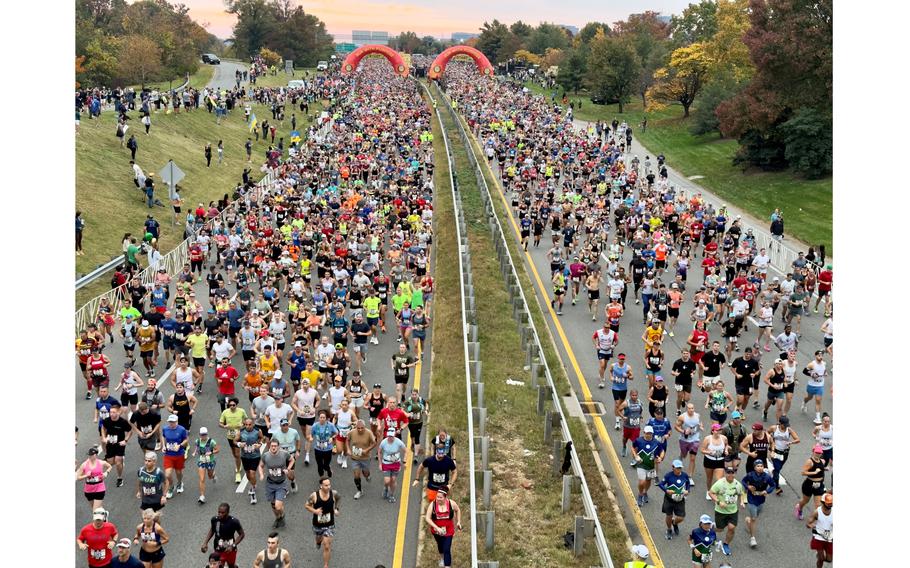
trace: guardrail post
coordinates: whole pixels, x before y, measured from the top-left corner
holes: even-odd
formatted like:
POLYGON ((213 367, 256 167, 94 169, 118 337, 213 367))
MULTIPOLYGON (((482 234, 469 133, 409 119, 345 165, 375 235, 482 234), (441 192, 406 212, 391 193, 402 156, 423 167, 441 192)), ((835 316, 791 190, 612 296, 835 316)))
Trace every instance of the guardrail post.
POLYGON ((494 547, 494 511, 486 511, 486 529, 485 540, 486 550, 491 551, 494 547))
POLYGON ((530 369, 531 383, 534 388, 538 387, 539 369, 539 363, 536 359, 531 361, 530 369))
POLYGON ((583 553, 584 539, 584 516, 575 516, 574 529, 575 538, 574 541, 574 555, 577 559, 583 553))
POLYGON ((488 469, 489 462, 488 458, 489 450, 489 437, 484 436, 480 438, 481 440, 481 469, 484 470, 488 469))
POLYGON ((561 439, 557 438, 553 440, 553 458, 551 466, 554 473, 558 473, 561 471, 563 450, 564 446, 564 442, 561 439))
POLYGON ((537 388, 538 393, 537 402, 537 415, 543 415, 545 410, 545 405, 547 397, 549 393, 549 389, 548 385, 542 385, 537 388))
POLYGON ((491 500, 492 478, 492 470, 483 470, 483 493, 484 507, 490 510, 491 506, 491 500))
MULTIPOLYGON (((566 513, 569 509, 571 502, 571 494, 574 477, 573 475, 563 475, 562 480, 562 497, 561 504, 563 513, 566 513)), ((577 524, 576 529, 577 531, 577 524)), ((576 538, 577 540, 577 533, 576 538)))
POLYGON ((485 436, 486 412, 486 408, 482 407, 475 407, 473 410, 473 418, 475 423, 479 424, 480 436, 485 436))
POLYGON ((478 382, 483 382, 482 373, 482 361, 478 360, 474 361, 474 370, 475 380, 478 382))
POLYGON ((481 407, 485 407, 484 400, 484 384, 481 382, 474 382, 476 393, 477 405, 481 407))

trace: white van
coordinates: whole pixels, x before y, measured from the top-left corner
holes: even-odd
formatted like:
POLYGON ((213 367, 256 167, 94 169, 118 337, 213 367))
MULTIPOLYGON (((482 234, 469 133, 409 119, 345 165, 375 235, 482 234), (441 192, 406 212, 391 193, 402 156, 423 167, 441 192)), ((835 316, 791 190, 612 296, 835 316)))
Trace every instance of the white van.
POLYGON ((297 79, 289 81, 288 86, 289 89, 297 88, 301 88, 305 86, 305 82, 302 80, 297 79))
POLYGON ((316 67, 317 71, 326 71, 328 66, 328 62, 323 60, 318 62, 316 67))

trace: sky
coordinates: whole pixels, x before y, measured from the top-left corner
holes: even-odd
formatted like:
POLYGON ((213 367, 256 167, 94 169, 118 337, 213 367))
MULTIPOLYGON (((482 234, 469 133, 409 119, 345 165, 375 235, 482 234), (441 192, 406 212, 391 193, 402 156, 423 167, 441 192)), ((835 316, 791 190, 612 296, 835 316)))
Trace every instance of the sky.
MULTIPOLYGON (((388 31, 392 36, 404 31, 413 31, 421 36, 432 35, 441 38, 449 38, 453 32, 477 32, 483 22, 498 19, 508 25, 519 19, 532 25, 544 21, 581 27, 589 21, 613 22, 626 19, 629 14, 650 10, 669 15, 680 13, 692 0, 563 0, 556 2, 533 0, 460 0, 456 1, 420 0, 299 0, 295 3, 325 22, 328 32, 342 39, 350 39, 351 30, 388 31)), ((224 2, 220 0, 175 0, 186 5, 190 10, 190 15, 212 33, 223 39, 231 37, 234 17, 224 12, 224 2)))

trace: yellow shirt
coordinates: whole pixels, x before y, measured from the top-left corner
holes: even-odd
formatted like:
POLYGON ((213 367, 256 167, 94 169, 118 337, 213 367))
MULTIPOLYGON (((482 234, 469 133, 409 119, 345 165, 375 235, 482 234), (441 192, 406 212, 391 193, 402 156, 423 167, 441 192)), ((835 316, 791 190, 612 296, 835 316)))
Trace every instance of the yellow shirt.
POLYGON ((260 356, 259 363, 261 373, 266 380, 270 380, 278 368, 279 360, 274 354, 269 359, 264 356, 260 356))
POLYGON ((190 344, 191 348, 191 356, 195 358, 205 358, 205 351, 208 338, 207 334, 204 333, 198 334, 193 333, 187 337, 186 342, 190 344))
POLYGON ((662 327, 658 327, 656 330, 652 327, 649 326, 646 330, 647 341, 652 344, 660 340, 663 334, 663 330, 662 327))

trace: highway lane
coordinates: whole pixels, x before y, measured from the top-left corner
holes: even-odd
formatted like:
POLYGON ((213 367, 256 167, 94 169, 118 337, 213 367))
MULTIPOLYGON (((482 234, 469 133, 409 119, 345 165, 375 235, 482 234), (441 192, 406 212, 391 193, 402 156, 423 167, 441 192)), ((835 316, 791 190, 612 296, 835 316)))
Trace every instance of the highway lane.
MULTIPOLYGON (((221 411, 217 401, 213 370, 206 367, 205 386, 192 425, 191 442, 197 438, 199 426, 207 426, 221 447, 216 466, 217 483, 206 485, 207 504, 197 505, 198 483, 196 461, 188 457, 184 480, 185 492, 177 495, 165 506, 162 524, 171 535, 166 566, 202 565, 206 557, 198 549, 220 502, 230 502, 233 515, 241 521, 248 536, 239 548, 239 566, 250 566, 256 553, 263 548, 274 518, 260 482, 257 505, 250 505, 244 484, 240 494, 233 478, 233 461, 223 431, 215 426, 221 411)), ((338 519, 332 566, 372 567, 381 562, 391 567, 401 503, 391 504, 382 499, 382 481, 377 461, 372 465, 373 482, 364 484, 364 495, 358 502, 351 499, 355 491, 352 468, 342 469, 333 461, 333 483, 341 498, 341 512, 338 519)), ((296 468, 299 493, 290 495, 286 503, 286 527, 279 530, 285 547, 291 552, 296 567, 322 566, 320 553, 315 550, 311 527, 311 515, 303 507, 306 497, 317 488, 318 478, 313 458, 309 468, 298 462, 296 468)), ((116 475, 112 472, 107 481, 108 492, 104 504, 122 535, 132 535, 140 520, 138 502, 135 498, 137 469, 142 465, 142 454, 135 440, 131 440, 127 448, 123 488, 116 488, 116 475)), ((363 380, 365 384, 383 383, 383 393, 395 392, 389 357, 397 350, 394 323, 390 309, 387 315, 388 334, 380 336, 380 345, 370 345, 363 380)), ((97 426, 91 422, 94 403, 84 399, 83 380, 76 366, 76 422, 80 432, 75 458, 81 463, 88 449, 97 439, 97 426)), ((412 566, 415 562, 417 538, 417 519, 420 509, 420 489, 411 489, 407 512, 407 539, 399 551, 401 565, 412 566)), ((105 352, 111 359, 112 385, 117 386, 125 358, 120 338, 113 344, 108 343, 105 352)), ((75 531, 90 520, 90 508, 82 493, 83 483, 75 484, 76 513, 75 531)), ((429 354, 423 356, 421 391, 425 393, 429 380, 429 354)), ((207 288, 203 281, 193 287, 201 301, 207 303, 207 288)), ((167 398, 174 391, 169 380, 159 379, 159 388, 167 398)), ((239 352, 232 362, 242 376, 243 362, 239 352)), ((160 378, 165 371, 163 353, 156 373, 160 378)), ((240 394, 241 405, 250 413, 245 393, 240 394)), ((76 565, 84 565, 84 556, 79 552, 76 565)), ((144 375, 141 363, 137 363, 137 371, 144 375)), ((427 351, 433 338, 429 332, 427 351)), ((283 365, 285 376, 290 371, 283 365)))
POLYGON ((230 89, 236 86, 235 72, 239 69, 240 71, 248 69, 248 66, 240 62, 228 61, 223 61, 218 65, 214 65, 214 73, 212 78, 206 86, 221 89, 230 89))
MULTIPOLYGON (((738 567, 744 558, 748 566, 809 564, 815 557, 808 549, 809 531, 794 518, 793 507, 799 497, 800 469, 811 449, 812 414, 801 414, 797 401, 804 393, 805 377, 798 375, 800 379, 790 414, 791 424, 803 441, 791 451, 791 456, 782 473, 789 482, 782 497, 770 496, 760 519, 757 535, 759 546, 755 551, 749 550, 743 510, 734 542, 732 560, 738 567)), ((537 248, 531 247, 524 258, 541 305, 575 389, 581 391, 581 397, 603 402, 606 411, 602 419, 607 428, 597 428, 600 437, 606 434, 615 450, 607 448, 605 463, 618 463, 608 455, 620 456, 621 432, 613 430, 612 396, 608 390, 598 390, 597 362, 590 336, 603 322, 603 313, 597 314, 597 322, 592 322, 586 299, 580 298, 577 306, 572 306, 568 296, 563 316, 557 316, 548 304, 552 296, 546 252, 550 245, 548 233, 537 248)), ((659 511, 662 498, 659 489, 651 488, 650 503, 641 508, 642 516, 666 566, 684 566, 689 562, 689 547, 679 541, 694 527, 695 519, 702 513, 714 514, 712 505, 705 498, 705 480, 700 455, 696 463, 695 484, 687 504, 687 521, 680 538, 668 543, 664 538, 664 515, 659 511)), ((625 352, 636 372, 632 386, 646 393, 648 383, 644 380, 641 306, 635 304, 630 291, 626 312, 620 327, 620 342, 616 352, 625 352)), ((692 270, 689 277, 687 299, 681 310, 682 320, 677 325, 674 339, 665 335, 663 348, 666 355, 663 373, 672 389, 670 368, 684 345, 691 323, 684 317, 692 308, 691 296, 702 280, 699 270, 692 270)), ((797 359, 801 369, 822 344, 822 335, 818 328, 824 321, 822 314, 813 314, 803 320, 803 333, 797 359)), ((637 478, 627 459, 618 458, 632 491, 617 491, 626 497, 620 503, 632 535, 640 532, 632 521, 637 478)), ((704 407, 706 396, 695 388, 692 398, 705 426, 711 425, 704 407)), ((678 458, 678 435, 674 435, 669 442, 667 460, 678 458)), ((747 427, 761 418, 761 412, 750 408, 743 422, 747 427)), ((752 324, 739 342, 748 346, 756 336, 756 327, 752 324)), ((823 411, 831 412, 830 386, 832 378, 827 381, 823 411)), ((763 371, 769 369, 777 350, 762 355, 763 371)), ((722 373, 728 391, 732 391, 733 377, 728 369, 722 373)), ((713 325, 709 330, 712 340, 720 336, 719 326, 713 325)), ((775 333, 782 331, 783 325, 777 316, 774 326, 775 333)), ((513 219, 503 219, 513 227, 513 235, 518 239, 513 219)), ((741 478, 745 473, 742 466, 736 478, 741 478)), ((602 289, 601 298, 609 297, 602 289)), ((669 466, 663 466, 661 472, 666 472, 669 466)), ((627 253, 624 264, 630 261, 627 253)), ((763 385, 760 393, 767 393, 763 385)))

